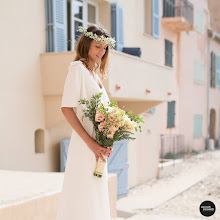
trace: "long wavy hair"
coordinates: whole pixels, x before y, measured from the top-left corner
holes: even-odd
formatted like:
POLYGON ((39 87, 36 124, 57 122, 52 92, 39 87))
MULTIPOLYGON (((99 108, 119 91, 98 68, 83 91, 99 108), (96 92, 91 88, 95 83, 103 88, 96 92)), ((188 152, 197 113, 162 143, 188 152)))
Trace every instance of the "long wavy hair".
MULTIPOLYGON (((88 37, 83 33, 78 38, 76 42, 76 56, 74 60, 74 61, 78 61, 79 60, 83 62, 88 66, 88 56, 90 45, 93 40, 94 39, 92 39, 88 37)), ((102 76, 102 80, 108 78, 107 70, 108 66, 109 58, 109 46, 108 44, 104 55, 101 59, 101 64, 100 64, 96 62, 95 73, 98 68, 102 76)), ((93 32, 93 34, 102 35, 106 37, 110 37, 109 33, 103 28, 95 24, 91 24, 87 29, 88 32, 93 32)))

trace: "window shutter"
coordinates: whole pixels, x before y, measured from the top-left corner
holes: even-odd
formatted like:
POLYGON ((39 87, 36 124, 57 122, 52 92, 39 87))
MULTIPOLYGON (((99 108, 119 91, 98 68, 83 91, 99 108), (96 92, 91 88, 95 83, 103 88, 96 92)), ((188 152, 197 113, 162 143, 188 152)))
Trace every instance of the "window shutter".
POLYGON ((174 127, 175 127, 175 101, 171 101, 173 102, 168 102, 168 108, 167 123, 167 128, 174 127))
POLYGON ((202 115, 194 115, 194 136, 195 138, 202 137, 202 115))
POLYGON ((220 88, 220 55, 218 54, 216 54, 215 57, 215 86, 216 88, 220 88))
POLYGON ((215 87, 215 53, 213 52, 211 52, 211 87, 215 87))
POLYGON ((155 38, 159 38, 159 0, 152 0, 152 36, 157 37, 155 38))
POLYGON ((114 37, 116 41, 116 45, 115 49, 119 51, 123 51, 122 50, 124 46, 124 31, 123 6, 118 2, 114 2, 116 3, 111 3, 111 33, 112 37, 114 37))
POLYGON ((195 60, 194 67, 194 82, 202 84, 204 83, 204 67, 202 62, 198 60, 195 60))
POLYGON ((198 8, 196 15, 196 28, 199 32, 203 33, 203 14, 202 10, 199 10, 198 8))
POLYGON ((46 3, 46 24, 47 42, 46 51, 49 52, 56 52, 67 51, 67 9, 66 0, 46 0, 45 5, 46 3))
POLYGON ((173 66, 172 62, 173 52, 172 54, 173 48, 173 43, 165 39, 165 65, 168 66, 172 67, 173 66))

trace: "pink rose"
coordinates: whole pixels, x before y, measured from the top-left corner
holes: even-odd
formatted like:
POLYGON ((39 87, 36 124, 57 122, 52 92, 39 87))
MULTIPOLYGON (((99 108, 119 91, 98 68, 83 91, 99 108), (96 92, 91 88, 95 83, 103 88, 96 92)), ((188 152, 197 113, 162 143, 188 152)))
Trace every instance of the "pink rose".
POLYGON ((104 120, 105 118, 105 117, 104 113, 97 112, 95 116, 95 121, 100 122, 104 120))
POLYGON ((119 128, 117 124, 119 123, 115 122, 113 125, 118 131, 118 127, 119 128))
POLYGON ((116 130, 118 130, 118 128, 114 126, 110 126, 109 129, 110 132, 115 133, 116 130))
POLYGON ((109 119, 109 124, 110 124, 114 121, 112 119, 109 119))
POLYGON ((109 138, 113 139, 114 133, 115 132, 111 132, 107 134, 107 138, 109 138))
POLYGON ((102 122, 98 125, 98 129, 101 131, 105 131, 106 127, 106 121, 103 122, 102 122))

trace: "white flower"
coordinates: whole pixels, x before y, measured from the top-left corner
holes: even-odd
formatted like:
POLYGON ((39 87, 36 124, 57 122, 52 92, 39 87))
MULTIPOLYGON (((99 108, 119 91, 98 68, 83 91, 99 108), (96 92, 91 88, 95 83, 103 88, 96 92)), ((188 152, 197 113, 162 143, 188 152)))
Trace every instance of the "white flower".
POLYGON ((115 38, 104 37, 103 35, 100 37, 99 38, 97 34, 93 34, 93 32, 87 32, 87 29, 81 26, 78 26, 78 30, 76 31, 83 32, 84 32, 85 36, 90 37, 92 39, 97 40, 95 41, 100 41, 104 43, 109 45, 112 50, 115 46, 115 42, 116 44, 115 38))

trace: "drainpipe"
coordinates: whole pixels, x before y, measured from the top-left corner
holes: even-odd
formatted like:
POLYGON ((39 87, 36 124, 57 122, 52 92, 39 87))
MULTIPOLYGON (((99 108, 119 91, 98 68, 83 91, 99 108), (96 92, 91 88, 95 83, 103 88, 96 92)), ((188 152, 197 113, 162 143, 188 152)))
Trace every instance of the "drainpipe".
MULTIPOLYGON (((205 149, 208 150, 209 146, 210 130, 210 103, 209 99, 210 93, 211 82, 210 84, 211 74, 211 59, 210 52, 211 54, 210 48, 210 44, 212 40, 213 40, 215 36, 215 32, 211 32, 212 34, 210 40, 208 35, 208 43, 207 50, 208 54, 207 55, 207 59, 209 62, 207 66, 208 71, 208 75, 207 92, 207 136, 205 142, 205 149)), ((210 13, 208 9, 205 9, 206 14, 207 12, 208 20, 208 29, 211 29, 210 20, 210 13)))

